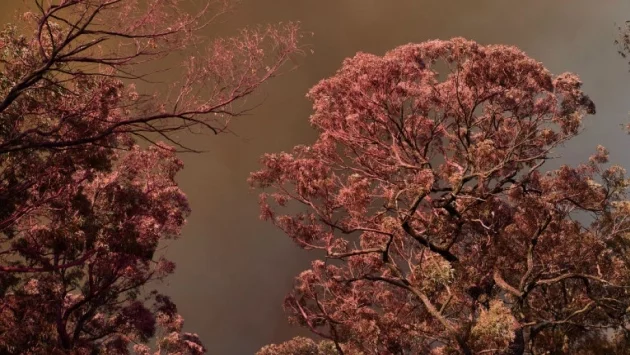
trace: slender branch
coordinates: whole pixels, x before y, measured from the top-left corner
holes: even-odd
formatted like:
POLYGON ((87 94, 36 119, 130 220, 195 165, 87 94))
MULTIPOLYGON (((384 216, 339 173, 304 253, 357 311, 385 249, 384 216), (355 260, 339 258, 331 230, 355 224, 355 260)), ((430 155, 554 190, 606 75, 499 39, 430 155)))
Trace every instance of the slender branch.
POLYGON ((519 285, 519 289, 522 292, 526 292, 525 287, 525 283, 530 276, 534 268, 533 255, 534 249, 541 234, 545 231, 547 227, 550 223, 552 219, 551 215, 548 215, 542 225, 538 229, 533 237, 531 238, 527 253, 527 270, 521 279, 519 285))
POLYGON ((51 265, 40 267, 28 267, 16 266, 16 267, 0 265, 0 272, 14 273, 15 272, 23 273, 24 272, 47 272, 69 268, 82 265, 97 252, 93 250, 86 253, 80 258, 75 260, 75 261, 55 266, 51 265))

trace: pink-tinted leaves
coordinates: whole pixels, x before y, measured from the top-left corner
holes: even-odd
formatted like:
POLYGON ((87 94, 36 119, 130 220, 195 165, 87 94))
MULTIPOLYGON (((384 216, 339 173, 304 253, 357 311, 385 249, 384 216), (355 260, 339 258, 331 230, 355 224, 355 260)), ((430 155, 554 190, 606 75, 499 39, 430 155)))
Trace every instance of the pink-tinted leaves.
MULTIPOLYGON (((271 191, 261 194, 262 212, 302 247, 326 250, 326 258, 298 276, 294 287, 284 305, 292 320, 334 343, 336 353, 499 353, 503 351, 543 351, 554 348, 559 335, 572 337, 574 351, 581 349, 580 340, 606 327, 615 333, 623 327, 622 315, 630 300, 624 292, 629 275, 621 260, 627 260, 619 246, 604 242, 611 233, 621 233, 626 223, 619 213, 624 208, 626 181, 620 167, 603 168, 608 152, 601 146, 588 164, 541 173, 551 150, 578 133, 583 116, 595 113, 594 105, 582 91, 578 76, 566 73, 554 78, 542 65, 512 46, 485 46, 458 38, 400 46, 381 57, 362 53, 346 60, 335 76, 321 81, 308 94, 313 103, 311 122, 321 135, 313 145, 296 147, 293 152, 263 156, 263 169, 250 175, 252 185, 271 191), (583 224, 577 218, 586 214, 590 220, 583 224)), ((290 341, 281 346, 264 348, 262 352, 279 353, 296 345, 290 341)), ((315 343, 304 343, 306 351, 314 351, 315 343)))

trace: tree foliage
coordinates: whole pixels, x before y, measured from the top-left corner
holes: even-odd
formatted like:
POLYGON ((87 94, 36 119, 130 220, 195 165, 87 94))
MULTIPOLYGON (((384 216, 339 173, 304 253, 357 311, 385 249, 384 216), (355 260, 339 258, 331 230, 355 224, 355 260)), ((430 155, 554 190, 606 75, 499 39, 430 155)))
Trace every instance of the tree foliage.
POLYGON ((169 297, 144 289, 147 284, 173 273, 174 264, 161 256, 158 248, 161 241, 178 238, 190 210, 184 194, 178 187, 174 177, 182 167, 173 148, 153 140, 157 137, 182 150, 192 150, 175 140, 171 134, 198 127, 221 133, 230 119, 246 110, 241 100, 277 73, 289 55, 299 52, 295 24, 245 30, 237 37, 219 39, 207 45, 207 51, 185 60, 181 80, 156 89, 156 93, 141 93, 134 86, 150 82, 148 67, 159 67, 161 59, 172 54, 185 54, 203 41, 197 33, 216 17, 229 9, 230 2, 208 3, 206 7, 190 13, 182 11, 185 2, 178 0, 35 0, 33 10, 19 19, 19 26, 8 25, 0 33, 0 354, 127 354, 132 346, 137 354, 149 354, 148 342, 157 335, 156 353, 199 354, 206 351, 195 334, 182 332, 183 321, 169 297), (146 150, 135 144, 138 137, 152 142, 146 150))
MULTIPOLYGON (((262 170, 251 174, 251 185, 268 190, 261 194, 262 219, 270 220, 302 248, 326 255, 298 276, 284 304, 291 320, 334 344, 336 354, 492 354, 557 353, 588 354, 603 350, 627 353, 630 270, 627 249, 630 206, 626 193, 628 182, 621 167, 607 165, 608 153, 601 145, 589 160, 575 167, 565 166, 544 172, 544 165, 552 156, 552 150, 579 133, 583 117, 596 112, 593 102, 582 92, 579 77, 568 72, 554 77, 545 67, 516 48, 502 45, 483 46, 463 38, 404 45, 381 56, 360 53, 346 61, 335 75, 318 83, 309 93, 314 109, 310 121, 320 134, 315 143, 295 147, 292 152, 264 155, 262 170)), ((305 354, 316 353, 314 344, 299 340, 305 354)), ((283 354, 283 348, 266 348, 260 354, 283 354)), ((285 347, 297 347, 294 339, 285 347)))

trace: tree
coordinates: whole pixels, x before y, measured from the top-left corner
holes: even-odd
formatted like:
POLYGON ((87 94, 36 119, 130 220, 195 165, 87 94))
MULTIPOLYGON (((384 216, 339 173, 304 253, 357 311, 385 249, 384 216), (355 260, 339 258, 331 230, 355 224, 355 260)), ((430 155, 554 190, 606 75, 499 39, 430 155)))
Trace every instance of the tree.
POLYGON ((272 344, 264 347, 256 354, 263 355, 294 355, 298 354, 303 355, 332 355, 336 354, 335 345, 331 342, 326 340, 317 343, 310 339, 303 337, 296 337, 281 344, 272 344))
MULTIPOLYGON (((296 146, 291 153, 266 154, 262 160, 263 168, 249 177, 252 185, 266 190, 261 194, 261 219, 270 220, 301 247, 324 255, 298 277, 284 305, 292 321, 333 342, 337 354, 496 354, 555 353, 588 354, 597 349, 623 349, 628 335, 629 280, 628 235, 630 204, 625 195, 628 184, 621 166, 607 166, 608 152, 601 145, 588 161, 576 167, 564 166, 544 173, 542 169, 553 149, 579 133, 583 116, 596 113, 593 102, 582 92, 580 79, 570 72, 553 77, 541 64, 514 47, 498 45, 483 46, 462 38, 400 46, 381 57, 363 53, 346 60, 335 75, 318 83, 308 94, 315 108, 309 122, 320 132, 315 144, 296 146)), ((267 348, 261 354, 282 354, 281 348, 267 348)))
POLYGON ((188 55, 191 49, 204 43, 197 33, 217 16, 229 10, 229 1, 212 3, 195 12, 186 13, 181 0, 35 0, 33 12, 25 13, 20 26, 7 25, 0 36, 0 352, 4 354, 127 354, 131 345, 137 354, 148 354, 150 340, 157 335, 156 352, 198 354, 206 351, 195 334, 182 332, 183 321, 174 303, 166 296, 146 289, 152 281, 159 280, 174 272, 174 265, 159 253, 160 242, 178 237, 190 209, 174 178, 183 165, 175 156, 176 151, 194 151, 176 140, 172 134, 189 129, 204 128, 218 134, 226 129, 228 121, 248 109, 241 100, 277 74, 290 55, 297 53, 298 28, 293 24, 245 30, 238 37, 218 39, 207 45, 207 52, 185 59, 182 80, 165 86, 151 82, 149 66, 160 72, 161 59, 177 53, 188 55), (158 86, 155 93, 141 93, 134 85, 148 83, 158 86), (150 142, 145 150, 136 144, 138 138, 150 142), (155 140, 163 139, 176 148, 155 140))

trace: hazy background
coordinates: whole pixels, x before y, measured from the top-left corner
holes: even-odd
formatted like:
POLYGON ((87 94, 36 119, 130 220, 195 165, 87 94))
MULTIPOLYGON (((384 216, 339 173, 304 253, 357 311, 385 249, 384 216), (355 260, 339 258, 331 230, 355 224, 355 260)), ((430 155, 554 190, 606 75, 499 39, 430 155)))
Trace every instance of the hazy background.
MULTIPOLYGON (((245 180, 249 173, 258 168, 258 159, 263 153, 290 150, 293 145, 313 142, 315 135, 308 122, 311 106, 303 95, 318 81, 335 73, 344 58, 361 51, 379 54, 402 44, 462 36, 484 44, 499 43, 517 45, 556 74, 571 71, 579 74, 584 82, 584 89, 596 103, 598 114, 587 120, 584 133, 570 142, 560 151, 563 158, 555 163, 575 163, 586 160, 598 144, 604 144, 611 152, 611 161, 630 168, 630 157, 627 153, 630 140, 619 125, 627 122, 630 108, 630 77, 626 63, 617 54, 613 44, 617 25, 630 18, 630 1, 552 0, 244 0, 236 10, 207 31, 208 37, 233 33, 243 26, 288 21, 301 21, 303 29, 315 35, 304 40, 316 52, 301 59, 299 68, 270 82, 263 90, 264 104, 250 116, 237 120, 232 128, 239 136, 186 136, 188 146, 205 149, 208 153, 182 155, 186 166, 178 179, 189 197, 193 212, 182 239, 171 244, 168 254, 178 265, 175 275, 169 279, 166 292, 173 297, 186 321, 186 331, 198 332, 211 354, 251 354, 267 343, 287 340, 302 331, 288 326, 281 305, 295 275, 309 266, 309 255, 292 245, 291 241, 271 226, 258 220, 257 194, 249 190, 245 180)), ((17 6, 23 6, 23 0, 0 0, 0 20, 5 23, 17 6)), ((190 0, 198 5, 203 0, 190 0)))

